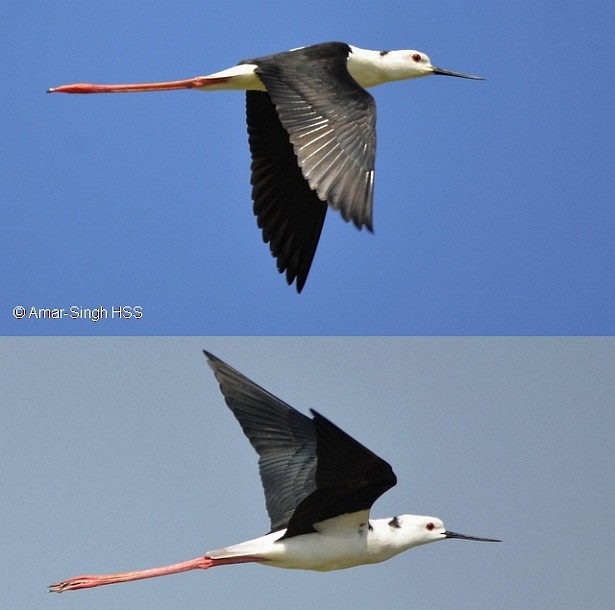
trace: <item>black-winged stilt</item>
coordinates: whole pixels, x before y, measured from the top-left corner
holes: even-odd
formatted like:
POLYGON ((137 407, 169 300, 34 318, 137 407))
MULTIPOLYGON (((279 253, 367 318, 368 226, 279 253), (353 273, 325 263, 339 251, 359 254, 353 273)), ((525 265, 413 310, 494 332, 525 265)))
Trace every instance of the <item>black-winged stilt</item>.
POLYGON ((382 562, 412 547, 449 538, 494 542, 498 540, 468 536, 446 530, 442 521, 434 516, 401 515, 382 519, 369 519, 370 508, 377 498, 396 484, 396 477, 390 465, 312 409, 312 420, 268 392, 208 352, 204 352, 219 383, 226 402, 259 456, 259 466, 271 527, 268 535, 210 552, 192 560, 156 568, 117 574, 80 576, 50 585, 50 593, 93 587, 230 564, 253 563, 283 568, 322 571, 338 570, 365 564, 382 562))
POLYGON ((117 85, 74 84, 51 88, 49 92, 79 93, 139 92, 182 89, 221 90, 247 90, 247 122, 252 159, 251 170, 252 195, 257 223, 277 262, 279 273, 285 272, 288 285, 296 281, 296 291, 301 292, 307 278, 318 243, 328 204, 357 227, 372 230, 372 200, 374 177, 376 107, 374 99, 365 89, 382 83, 437 74, 479 80, 483 78, 441 69, 432 65, 428 56, 416 50, 370 51, 339 42, 327 42, 240 62, 237 66, 210 75, 169 82, 117 85))

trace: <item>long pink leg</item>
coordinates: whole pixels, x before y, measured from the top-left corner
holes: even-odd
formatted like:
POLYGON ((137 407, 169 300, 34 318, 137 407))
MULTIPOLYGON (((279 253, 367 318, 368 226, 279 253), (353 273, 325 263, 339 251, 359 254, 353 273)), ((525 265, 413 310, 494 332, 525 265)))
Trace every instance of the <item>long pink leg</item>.
POLYGON ((221 84, 229 81, 230 77, 195 77, 195 78, 173 81, 150 83, 122 84, 100 84, 80 83, 70 84, 48 89, 47 93, 66 93, 79 94, 102 93, 134 92, 151 91, 162 91, 184 89, 201 88, 211 85, 221 84))
POLYGON ((224 558, 212 558, 204 556, 187 561, 160 567, 123 573, 104 575, 84 575, 75 577, 49 586, 49 592, 59 593, 70 590, 74 590, 149 578, 171 574, 197 569, 208 569, 215 566, 234 564, 266 561, 263 557, 247 556, 224 558))

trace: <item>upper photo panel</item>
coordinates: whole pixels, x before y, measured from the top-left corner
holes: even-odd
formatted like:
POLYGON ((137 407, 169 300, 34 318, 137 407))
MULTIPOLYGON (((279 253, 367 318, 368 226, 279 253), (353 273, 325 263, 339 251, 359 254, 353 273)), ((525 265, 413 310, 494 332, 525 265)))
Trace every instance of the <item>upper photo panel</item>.
POLYGON ((230 334, 459 335, 606 335, 615 332, 613 273, 612 85, 596 75, 609 74, 611 5, 597 1, 593 9, 564 1, 558 10, 528 2, 470 7, 444 0, 425 7, 404 3, 312 2, 304 5, 232 1, 216 6, 201 2, 105 3, 101 6, 26 2, 12 5, 2 23, 3 207, 0 236, 5 244, 0 302, 0 335, 226 335, 230 334))

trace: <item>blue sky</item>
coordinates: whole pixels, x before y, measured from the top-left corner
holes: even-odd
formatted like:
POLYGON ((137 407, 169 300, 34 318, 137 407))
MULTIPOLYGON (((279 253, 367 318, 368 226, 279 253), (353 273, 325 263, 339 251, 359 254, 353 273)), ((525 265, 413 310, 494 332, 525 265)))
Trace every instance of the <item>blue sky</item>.
POLYGON ((5 585, 0 588, 0 606, 11 610, 52 609, 264 609, 433 609, 606 608, 612 598, 612 520, 613 411, 615 342, 599 338, 200 338, 6 338, 0 345, 2 402, 1 425, 0 565, 5 585), (48 583, 80 574, 131 570, 190 559, 213 549, 264 534, 269 526, 257 472, 257 458, 226 405, 201 351, 205 347, 302 412, 314 407, 392 464, 399 483, 375 503, 373 517, 410 513, 440 516, 450 530, 503 539, 499 545, 446 541, 415 549, 382 564, 326 574, 269 569, 258 566, 231 566, 56 596, 45 593, 48 583))
POLYGON ((611 334, 615 328, 613 279, 613 79, 613 2, 374 2, 187 2, 153 1, 88 3, 3 1, 0 40, 2 79, 2 211, 0 234, 3 244, 0 332, 13 335, 216 334, 611 334), (373 90, 378 106, 378 143, 374 235, 359 232, 330 211, 304 293, 298 296, 279 275, 252 217, 243 93, 180 92, 115 96, 46 96, 46 88, 76 81, 125 82, 183 78, 227 68, 242 59, 327 40, 344 40, 368 49, 413 48, 427 52, 437 66, 486 76, 485 83, 438 77, 386 85, 373 90), (114 308, 122 305, 143 307, 142 319, 101 321, 13 319, 12 308, 114 308))

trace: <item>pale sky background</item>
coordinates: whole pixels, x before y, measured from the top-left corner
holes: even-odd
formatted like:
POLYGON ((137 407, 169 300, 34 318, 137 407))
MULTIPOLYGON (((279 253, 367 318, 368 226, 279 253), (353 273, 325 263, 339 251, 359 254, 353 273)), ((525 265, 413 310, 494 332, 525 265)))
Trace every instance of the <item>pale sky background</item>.
POLYGON ((55 338, 5 339, 0 345, 2 404, 0 560, 3 584, 0 590, 0 607, 13 610, 130 609, 339 609, 571 609, 612 607, 614 417, 613 412, 615 342, 611 339, 568 338, 200 338, 55 338), (372 516, 383 517, 405 512, 440 516, 452 531, 503 539, 500 545, 445 541, 412 550, 382 564, 326 574, 288 571, 251 565, 232 566, 59 595, 46 594, 47 584, 79 574, 124 571, 186 560, 213 549, 266 533, 268 525, 255 454, 226 406, 201 350, 206 348, 302 412, 313 406, 392 464, 400 482, 376 503, 372 516))
POLYGON ((615 5, 612 0, 503 2, 434 0, 428 2, 335 0, 295 2, 137 0, 100 2, 4 0, 0 4, 1 132, 1 188, 4 202, 0 226, 4 287, 0 296, 0 325, 7 334, 224 334, 464 334, 611 334, 615 331, 613 171, 615 134, 613 69, 615 5), (378 103, 378 143, 374 235, 358 232, 330 211, 305 291, 299 297, 277 272, 252 215, 243 92, 200 93, 191 91, 119 96, 46 96, 46 88, 72 82, 127 82, 184 78, 228 68, 243 59, 328 40, 340 40, 371 49, 414 48, 428 53, 438 67, 486 76, 485 83, 440 77, 384 85, 372 91, 378 103), (141 320, 103 322, 14 320, 10 311, 16 306, 53 308, 140 305, 145 313, 141 320))

